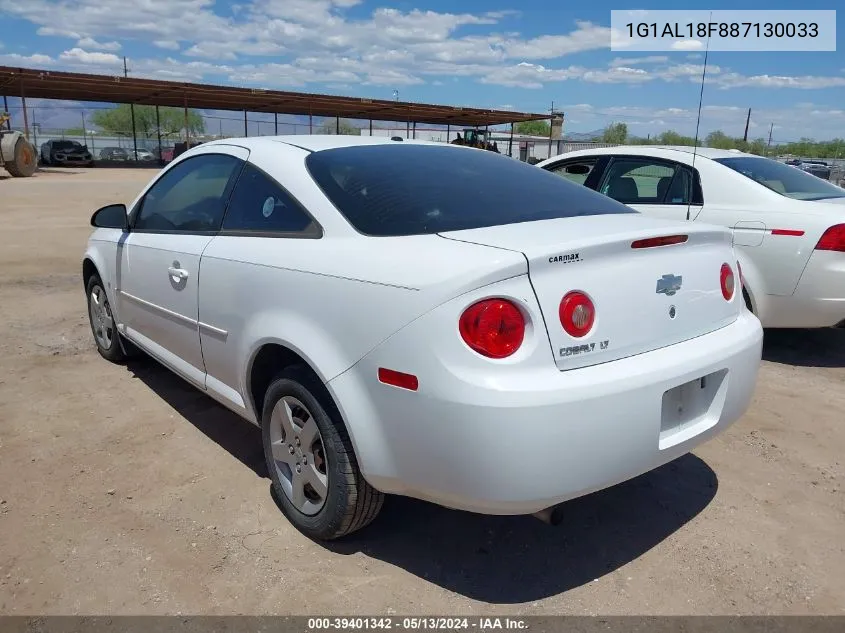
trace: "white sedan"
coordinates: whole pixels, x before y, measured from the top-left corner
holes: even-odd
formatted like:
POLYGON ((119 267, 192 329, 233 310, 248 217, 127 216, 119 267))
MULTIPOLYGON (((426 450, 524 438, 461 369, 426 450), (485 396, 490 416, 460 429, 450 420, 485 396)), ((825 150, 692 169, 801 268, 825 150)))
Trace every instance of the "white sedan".
POLYGON ((560 502, 624 481, 680 456, 732 424, 748 408, 761 359, 762 326, 742 304, 730 232, 717 227, 646 218, 615 201, 536 168, 489 152, 440 144, 335 136, 295 136, 211 141, 181 155, 153 179, 128 208, 120 203, 98 210, 82 265, 92 331, 101 356, 116 362, 139 348, 262 430, 266 461, 285 515, 302 532, 319 539, 333 539, 365 526, 377 515, 385 493, 414 496, 458 509, 494 514, 536 514, 547 519, 560 502))
POLYGON ((646 215, 678 221, 692 220, 727 226, 732 232, 742 271, 745 303, 768 328, 813 328, 845 325, 845 190, 801 170, 770 159, 731 150, 683 147, 621 146, 574 151, 540 162, 538 166, 616 199, 646 215))

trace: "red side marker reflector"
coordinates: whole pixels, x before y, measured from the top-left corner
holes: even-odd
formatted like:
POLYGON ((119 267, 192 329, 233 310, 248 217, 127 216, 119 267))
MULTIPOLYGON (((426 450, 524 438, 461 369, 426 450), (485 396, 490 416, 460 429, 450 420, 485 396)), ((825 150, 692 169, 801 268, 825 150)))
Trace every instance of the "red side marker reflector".
POLYGON ((631 243, 631 247, 635 249, 657 247, 683 243, 688 240, 688 235, 673 235, 637 240, 631 243))
POLYGON ((780 229, 774 229, 771 231, 772 235, 793 236, 802 236, 806 233, 802 230, 780 229))
POLYGON ((413 375, 384 368, 378 368, 378 377, 380 382, 393 386, 413 391, 418 390, 418 378, 413 375))

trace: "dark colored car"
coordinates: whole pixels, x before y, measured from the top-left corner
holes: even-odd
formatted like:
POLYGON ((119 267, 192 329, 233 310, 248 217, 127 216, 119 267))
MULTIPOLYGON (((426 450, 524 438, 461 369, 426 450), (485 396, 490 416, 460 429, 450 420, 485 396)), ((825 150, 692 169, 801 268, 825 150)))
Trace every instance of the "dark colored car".
POLYGON ((200 141, 192 141, 189 147, 187 142, 183 141, 175 143, 175 144, 172 156, 172 159, 174 159, 189 149, 196 147, 203 143, 200 141))
POLYGON ((817 160, 811 160, 791 159, 786 161, 786 164, 797 168, 825 180, 830 180, 831 174, 831 167, 823 161, 817 160))
POLYGON ((51 140, 41 145, 41 164, 53 166, 64 165, 94 166, 93 157, 87 146, 73 140, 51 140))
POLYGON ((127 161, 130 157, 129 152, 123 148, 117 147, 105 147, 100 151, 99 158, 104 161, 127 161))

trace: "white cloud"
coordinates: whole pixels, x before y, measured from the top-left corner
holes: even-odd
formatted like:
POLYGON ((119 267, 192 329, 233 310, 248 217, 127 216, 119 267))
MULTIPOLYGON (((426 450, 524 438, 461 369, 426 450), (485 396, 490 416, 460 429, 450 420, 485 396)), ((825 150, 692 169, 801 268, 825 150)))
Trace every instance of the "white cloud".
POLYGON ((77 41, 77 46, 82 48, 91 49, 95 49, 107 51, 118 51, 121 47, 120 43, 115 41, 105 42, 100 42, 90 37, 85 37, 77 41))
POLYGON ((112 53, 92 52, 86 51, 80 48, 76 47, 60 53, 59 59, 72 62, 80 62, 84 64, 94 64, 105 65, 122 64, 122 59, 112 53))
POLYGON ((672 49, 680 51, 693 50, 700 50, 705 48, 704 44, 700 40, 694 39, 689 39, 685 40, 679 40, 674 42, 671 46, 672 49))
POLYGON ((821 89, 839 87, 845 87, 845 77, 806 76, 792 76, 760 75, 746 76, 736 73, 727 73, 707 80, 724 89, 744 87, 765 88, 821 89))
POLYGON ((14 53, 8 53, 10 54, 0 55, 0 63, 4 65, 17 66, 47 66, 53 64, 54 60, 50 56, 43 54, 22 55, 14 53))
POLYGON ((665 56, 646 56, 644 57, 632 57, 628 58, 624 57, 617 57, 612 60, 609 65, 613 67, 625 66, 629 67, 638 65, 664 63, 669 62, 669 57, 665 56))
POLYGON ((504 43, 503 47, 507 56, 513 58, 536 59, 551 59, 578 52, 609 48, 611 41, 611 31, 608 27, 599 26, 588 22, 578 21, 576 30, 567 35, 546 35, 522 41, 508 41, 504 43))
POLYGON ((180 46, 178 41, 170 40, 153 40, 153 45, 159 48, 167 50, 179 50, 180 46))
POLYGON ((644 69, 622 66, 618 66, 605 70, 588 70, 583 73, 582 78, 586 81, 596 83, 631 83, 636 84, 650 81, 654 79, 653 75, 644 69))

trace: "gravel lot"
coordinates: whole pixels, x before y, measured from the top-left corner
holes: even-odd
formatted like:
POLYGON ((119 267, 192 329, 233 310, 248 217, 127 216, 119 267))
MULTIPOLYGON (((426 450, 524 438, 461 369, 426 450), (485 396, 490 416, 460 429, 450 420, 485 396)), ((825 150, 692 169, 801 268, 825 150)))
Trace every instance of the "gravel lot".
POLYGON ((684 458, 628 483, 568 504, 568 522, 555 529, 528 517, 486 517, 451 511, 408 499, 390 498, 378 523, 344 543, 324 547, 303 537, 284 520, 270 496, 258 431, 149 360, 122 367, 107 363, 96 354, 87 321, 80 262, 93 209, 111 202, 129 202, 154 171, 100 168, 89 170, 46 170, 29 179, 0 178, 0 517, 0 614, 113 614, 162 613, 245 614, 845 614, 845 497, 842 486, 845 457, 845 330, 768 332, 760 380, 751 410, 731 430, 684 458))

